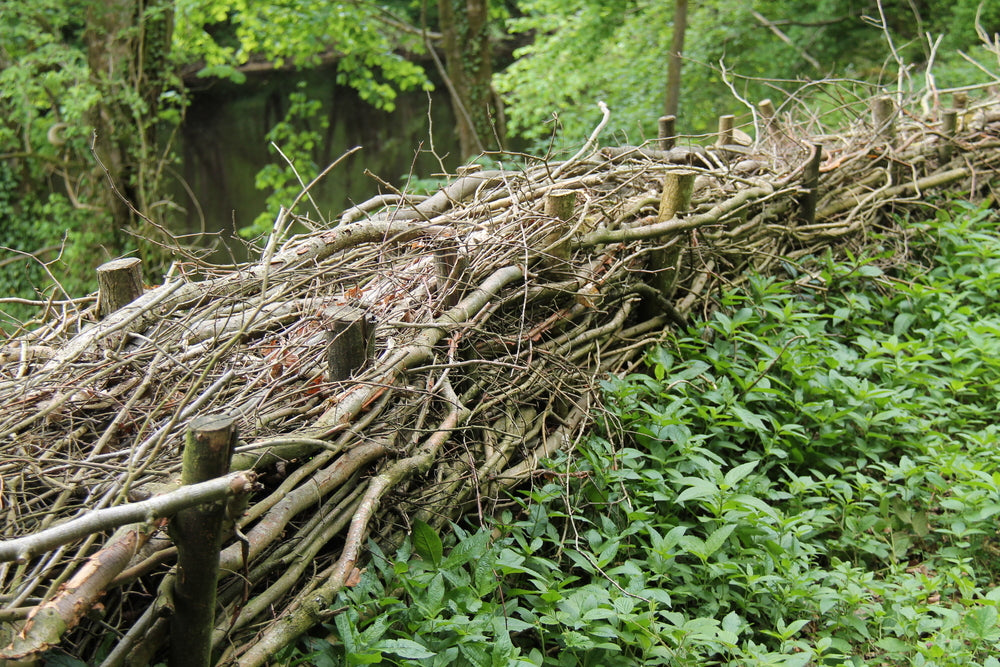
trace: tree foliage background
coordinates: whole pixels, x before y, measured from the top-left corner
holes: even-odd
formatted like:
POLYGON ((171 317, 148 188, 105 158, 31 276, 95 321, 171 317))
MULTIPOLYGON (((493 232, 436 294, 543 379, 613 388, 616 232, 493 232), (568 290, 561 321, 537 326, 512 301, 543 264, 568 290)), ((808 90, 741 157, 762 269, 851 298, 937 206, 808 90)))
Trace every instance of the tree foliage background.
MULTIPOLYGON (((896 85, 897 68, 886 42, 888 34, 906 64, 925 67, 931 59, 933 43, 940 37, 936 61, 944 70, 942 85, 955 86, 982 80, 984 73, 961 58, 958 50, 969 50, 977 44, 976 15, 990 36, 1000 27, 1000 6, 970 2, 864 2, 837 0, 813 2, 721 0, 690 4, 678 125, 683 132, 704 133, 711 131, 717 115, 747 111, 737 107, 731 89, 753 103, 768 96, 781 104, 805 82, 830 77, 857 79, 875 85, 896 85)), ((562 142, 581 142, 596 122, 595 101, 604 99, 615 110, 610 127, 623 140, 637 142, 656 136, 656 120, 661 110, 672 31, 673 4, 646 0, 524 0, 517 5, 524 14, 508 22, 511 33, 534 37, 517 51, 514 63, 497 76, 496 84, 506 98, 510 131, 543 142, 558 129, 562 142), (549 122, 556 113, 558 125, 549 122)))

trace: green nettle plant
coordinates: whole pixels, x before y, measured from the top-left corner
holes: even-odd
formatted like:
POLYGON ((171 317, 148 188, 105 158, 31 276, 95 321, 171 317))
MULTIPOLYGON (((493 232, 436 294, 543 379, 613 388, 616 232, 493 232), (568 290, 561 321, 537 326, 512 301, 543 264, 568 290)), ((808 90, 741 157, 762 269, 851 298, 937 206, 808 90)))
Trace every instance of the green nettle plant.
POLYGON ((648 354, 645 370, 604 380, 605 410, 593 435, 550 462, 550 481, 524 492, 492 525, 470 531, 457 526, 445 540, 419 521, 404 544, 391 556, 372 545, 372 560, 357 586, 344 591, 332 612, 328 638, 313 637, 284 656, 287 661, 323 665, 722 665, 1000 665, 1000 588, 996 523, 1000 510, 1000 451, 995 416, 1000 378, 1000 237, 996 212, 961 205, 931 223, 908 225, 912 265, 890 254, 840 263, 825 259, 788 267, 787 279, 754 276, 722 298, 711 320, 674 334, 648 354))

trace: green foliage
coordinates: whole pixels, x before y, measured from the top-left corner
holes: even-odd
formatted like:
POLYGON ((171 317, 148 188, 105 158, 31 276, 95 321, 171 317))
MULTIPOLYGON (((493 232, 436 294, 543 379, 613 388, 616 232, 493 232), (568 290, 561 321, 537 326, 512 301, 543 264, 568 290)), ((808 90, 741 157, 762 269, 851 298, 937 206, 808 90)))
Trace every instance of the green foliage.
MULTIPOLYGON (((434 89, 420 64, 407 59, 401 53, 422 53, 425 45, 419 37, 402 28, 407 17, 397 17, 388 8, 368 3, 298 0, 280 4, 225 0, 177 0, 174 59, 182 63, 203 62, 199 77, 218 76, 243 84, 247 76, 238 68, 263 58, 279 68, 287 65, 299 69, 309 69, 334 60, 337 83, 355 89, 362 100, 383 111, 394 111, 398 90, 434 89)), ((256 188, 270 191, 267 209, 259 214, 252 224, 239 230, 241 235, 252 238, 269 232, 281 206, 288 206, 302 190, 302 184, 311 181, 324 165, 317 165, 315 159, 330 123, 320 101, 309 98, 304 81, 288 97, 286 115, 271 128, 267 136, 276 160, 260 169, 256 177, 256 188)), ((405 12, 406 4, 395 8, 405 12)))
POLYGON ((494 563, 501 557, 502 545, 491 542, 489 533, 483 530, 470 535, 458 530, 458 543, 445 551, 441 538, 427 524, 416 522, 411 537, 389 560, 375 544, 369 545, 374 559, 357 586, 340 596, 344 607, 328 630, 333 634, 327 640, 307 640, 305 662, 318 665, 380 664, 438 666, 510 666, 539 664, 521 659, 513 638, 520 632, 530 629, 530 624, 510 617, 500 590, 503 581, 495 574, 494 563))
POLYGON ((669 49, 672 8, 669 3, 610 0, 591 2, 584 0, 524 0, 520 4, 523 15, 509 20, 508 29, 515 34, 534 34, 533 41, 515 52, 516 61, 495 77, 495 85, 507 101, 508 132, 528 139, 543 140, 554 132, 551 116, 558 112, 559 126, 567 142, 578 142, 587 136, 600 117, 596 103, 603 99, 613 106, 615 127, 641 140, 640 131, 650 126, 642 116, 652 114, 654 124, 665 83, 665 54, 669 49))
MULTIPOLYGON (((113 243, 107 215, 98 208, 92 175, 85 173, 90 160, 90 115, 103 98, 100 87, 91 79, 82 42, 83 3, 45 0, 36 3, 0 2, 0 46, 0 177, 0 245, 12 249, 3 253, 4 258, 24 257, 0 270, 0 297, 38 298, 51 293, 53 283, 40 262, 60 255, 61 259, 51 270, 72 297, 91 290, 95 251, 113 243), (33 253, 49 248, 38 260, 17 253, 33 253)), ((9 328, 33 314, 35 308, 15 303, 4 305, 0 328, 9 328)))
POLYGON ((1000 223, 995 212, 960 206, 955 215, 910 228, 910 241, 924 260, 906 268, 878 258, 788 267, 789 280, 753 277, 742 291, 728 291, 714 317, 649 352, 645 371, 604 381, 606 411, 599 431, 551 463, 551 480, 523 494, 520 513, 505 513, 490 531, 457 532, 453 547, 421 522, 414 525, 410 539, 390 560, 373 545, 374 561, 358 586, 342 594, 330 638, 308 640, 313 664, 584 665, 1000 665, 1000 598, 995 521, 1000 512, 1000 433, 994 421, 1000 376, 1000 308, 994 294, 1000 270, 1000 223))
MULTIPOLYGON (((146 261, 148 274, 155 275, 164 256, 155 243, 142 240, 157 232, 131 216, 108 189, 105 174, 90 151, 95 128, 98 136, 97 150, 119 189, 142 213, 169 228, 165 178, 175 157, 169 136, 182 120, 186 99, 173 69, 201 62, 200 75, 246 80, 239 67, 267 59, 276 67, 306 68, 335 61, 337 82, 355 88, 363 100, 384 111, 393 111, 398 91, 431 87, 422 67, 403 54, 421 53, 425 46, 420 32, 408 27, 410 4, 333 3, 317 0, 274 3, 185 0, 142 3, 142 16, 132 17, 102 14, 103 4, 74 0, 0 1, 0 157, 0 211, 5 215, 0 244, 26 254, 64 243, 60 263, 51 270, 72 297, 93 289, 93 268, 102 261, 137 249, 146 261), (171 32, 171 9, 176 18, 172 49, 164 37, 171 32)), ((289 100, 287 116, 274 127, 269 138, 283 149, 306 180, 318 173, 312 158, 327 123, 319 104, 298 93, 289 100)), ((39 262, 20 261, 0 279, 0 296, 33 297, 52 286, 39 262)), ((292 169, 282 160, 263 168, 257 186, 274 191, 270 201, 287 205, 300 190, 292 169)), ((251 235, 269 229, 276 205, 246 232, 251 235)), ((24 319, 29 310, 16 305, 4 312, 15 319, 24 319)))
MULTIPOLYGON (((634 144, 656 136, 656 119, 662 114, 673 19, 673 4, 646 0, 520 0, 521 15, 509 20, 510 32, 534 36, 532 41, 515 52, 516 61, 496 77, 496 87, 505 96, 510 133, 535 141, 536 150, 542 150, 553 131, 560 130, 557 145, 579 145, 598 122, 597 100, 607 101, 613 113, 606 134, 634 144)), ((807 82, 836 77, 894 85, 897 75, 875 3, 838 0, 805 3, 780 0, 689 2, 678 126, 683 133, 713 132, 717 115, 747 112, 731 91, 754 103, 768 96, 780 105, 807 82), (784 40, 761 21, 761 17, 783 33, 784 40)), ((927 3, 883 2, 889 30, 898 53, 905 63, 926 63, 931 51, 925 34, 944 37, 936 56, 947 65, 937 73, 938 86, 956 86, 982 79, 983 74, 958 57, 957 51, 979 43, 974 24, 979 0, 927 3), (919 21, 914 14, 919 3, 919 21)), ((982 9, 981 20, 988 35, 1000 28, 1000 9, 991 5, 982 9)))
POLYGON ((239 84, 246 78, 237 68, 258 57, 273 62, 276 68, 288 64, 298 68, 310 68, 336 57, 338 83, 355 88, 363 100, 380 109, 393 111, 397 90, 433 89, 422 67, 400 55, 404 51, 420 54, 425 48, 419 37, 393 28, 392 16, 386 8, 370 3, 297 0, 281 3, 221 0, 176 0, 175 60, 182 63, 205 62, 200 76, 227 76, 239 84))
POLYGON ((241 235, 251 238, 266 234, 271 231, 276 216, 281 207, 290 205, 306 185, 319 174, 320 168, 312 159, 329 125, 328 118, 322 114, 322 102, 308 97, 305 82, 300 82, 296 91, 290 94, 288 100, 289 106, 284 118, 271 129, 267 136, 275 161, 265 166, 257 173, 255 183, 258 190, 271 190, 267 198, 267 209, 260 214, 251 225, 240 230, 241 235))

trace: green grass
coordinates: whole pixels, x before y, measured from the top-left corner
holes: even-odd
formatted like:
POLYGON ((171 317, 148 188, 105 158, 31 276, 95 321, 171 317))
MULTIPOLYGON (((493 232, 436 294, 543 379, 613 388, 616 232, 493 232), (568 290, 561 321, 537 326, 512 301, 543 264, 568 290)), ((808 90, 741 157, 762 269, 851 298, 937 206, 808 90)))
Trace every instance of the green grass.
POLYGON ((787 280, 753 277, 744 290, 727 293, 716 316, 650 351, 643 372, 604 381, 606 411, 591 438, 549 465, 562 474, 520 496, 521 511, 497 517, 494 532, 458 530, 452 547, 421 523, 398 554, 376 553, 360 584, 342 595, 328 638, 313 638, 286 657, 323 665, 375 663, 405 665, 1000 665, 999 546, 995 531, 1000 508, 1000 461, 996 417, 1000 393, 1000 237, 995 213, 963 206, 931 223, 911 226, 915 264, 883 271, 876 262, 817 261, 810 271, 787 280))

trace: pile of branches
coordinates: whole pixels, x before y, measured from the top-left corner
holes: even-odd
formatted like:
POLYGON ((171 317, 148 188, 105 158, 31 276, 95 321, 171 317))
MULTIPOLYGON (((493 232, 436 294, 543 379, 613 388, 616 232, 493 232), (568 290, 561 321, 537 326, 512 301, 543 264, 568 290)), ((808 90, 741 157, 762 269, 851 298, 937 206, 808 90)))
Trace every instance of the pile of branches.
POLYGON ((223 548, 213 642, 219 662, 258 665, 328 616, 337 594, 358 576, 368 537, 385 544, 400 540, 415 518, 439 527, 465 516, 484 520, 509 500, 508 491, 547 473, 545 460, 583 437, 598 406, 600 379, 635 368, 651 344, 709 311, 719 287, 739 282, 748 272, 800 266, 800 280, 816 283, 806 260, 838 248, 860 249, 873 238, 905 255, 906 237, 896 220, 910 208, 927 206, 934 191, 964 189, 980 197, 1000 164, 1000 107, 990 100, 957 113, 957 126, 892 105, 871 117, 865 102, 841 112, 856 119, 838 135, 809 135, 775 115, 755 114, 752 143, 726 138, 710 147, 597 147, 600 126, 579 153, 565 161, 530 160, 518 170, 467 171, 429 198, 392 191, 352 208, 327 226, 283 210, 258 261, 224 269, 192 260, 176 263, 163 283, 101 320, 95 298, 48 302, 36 323, 0 348, 0 556, 0 658, 23 658, 56 647, 82 657, 110 650, 104 665, 151 661, 166 641, 176 549, 161 528, 164 517, 195 501, 176 488, 185 429, 194 417, 221 413, 235 420, 239 434, 229 476, 220 481, 227 494, 250 498, 245 511, 234 511, 223 548), (346 381, 329 377, 325 335, 336 312, 346 307, 362 310, 375 327, 374 358, 346 381), (663 184, 682 174, 691 193, 666 202, 663 184), (547 202, 568 192, 569 208, 558 214, 547 202), (312 233, 286 237, 293 221, 313 227, 312 233))

